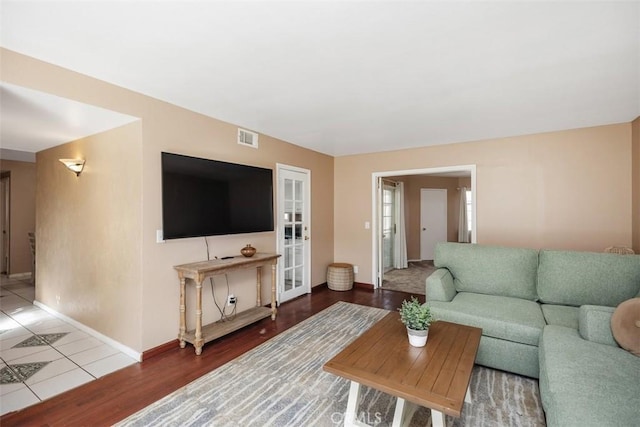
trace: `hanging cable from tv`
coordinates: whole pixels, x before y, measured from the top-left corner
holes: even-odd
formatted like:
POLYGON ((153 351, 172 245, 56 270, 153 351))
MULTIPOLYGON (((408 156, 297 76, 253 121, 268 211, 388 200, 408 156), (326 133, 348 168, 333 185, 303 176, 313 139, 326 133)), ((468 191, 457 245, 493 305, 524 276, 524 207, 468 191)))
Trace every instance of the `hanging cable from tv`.
MULTIPOLYGON (((209 277, 210 284, 212 296, 213 301, 220 314, 220 322, 230 321, 234 319, 236 315, 237 301, 237 297, 234 296, 234 301, 231 305, 223 303, 221 308, 217 301, 215 297, 215 282, 213 277, 209 277), (226 312, 228 306, 232 307, 230 313, 226 312)), ((230 289, 227 274, 224 274, 225 281, 227 290, 227 294, 224 301, 230 301, 230 289)), ((206 248, 207 256, 207 260, 211 260, 209 248, 208 241, 206 237, 204 237, 206 248)))

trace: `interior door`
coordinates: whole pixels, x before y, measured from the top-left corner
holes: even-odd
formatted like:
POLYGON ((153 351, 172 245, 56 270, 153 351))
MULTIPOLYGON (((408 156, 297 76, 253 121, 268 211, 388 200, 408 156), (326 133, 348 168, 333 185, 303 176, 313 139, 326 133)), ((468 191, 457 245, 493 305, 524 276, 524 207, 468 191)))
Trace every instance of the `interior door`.
POLYGON ((279 292, 278 302, 280 303, 310 292, 311 263, 310 258, 311 247, 310 212, 310 171, 288 166, 278 165, 278 251, 282 256, 278 264, 279 276, 278 284, 279 292))
POLYGON ((421 221, 421 231, 420 238, 421 250, 420 252, 422 260, 434 260, 435 247, 438 242, 447 242, 447 189, 421 189, 420 213, 421 221))

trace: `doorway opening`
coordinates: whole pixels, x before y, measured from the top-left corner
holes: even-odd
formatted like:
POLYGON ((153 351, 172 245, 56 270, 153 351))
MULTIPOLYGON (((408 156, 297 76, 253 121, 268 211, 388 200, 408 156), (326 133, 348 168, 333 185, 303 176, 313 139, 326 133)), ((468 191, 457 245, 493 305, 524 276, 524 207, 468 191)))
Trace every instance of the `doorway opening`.
POLYGON ((0 258, 0 273, 8 275, 10 271, 10 241, 11 237, 10 232, 10 205, 11 201, 10 194, 10 172, 0 172, 0 199, 2 202, 2 206, 0 214, 0 223, 1 241, 0 245, 1 251, 0 258))
POLYGON ((436 244, 441 241, 476 242, 476 165, 462 165, 458 166, 378 172, 372 173, 372 216, 373 220, 372 235, 372 274, 375 289, 379 287, 421 294, 425 293, 424 279, 434 271, 433 262, 433 252, 436 244), (466 226, 460 225, 462 220, 466 226))

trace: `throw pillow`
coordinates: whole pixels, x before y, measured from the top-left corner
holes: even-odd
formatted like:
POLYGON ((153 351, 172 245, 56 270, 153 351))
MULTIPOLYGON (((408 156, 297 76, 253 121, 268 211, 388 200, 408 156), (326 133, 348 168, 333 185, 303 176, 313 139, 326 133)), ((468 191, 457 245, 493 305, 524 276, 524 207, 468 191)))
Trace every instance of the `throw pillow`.
POLYGON ((640 357, 640 298, 632 298, 620 304, 615 310, 611 318, 611 328, 614 338, 621 347, 640 357))

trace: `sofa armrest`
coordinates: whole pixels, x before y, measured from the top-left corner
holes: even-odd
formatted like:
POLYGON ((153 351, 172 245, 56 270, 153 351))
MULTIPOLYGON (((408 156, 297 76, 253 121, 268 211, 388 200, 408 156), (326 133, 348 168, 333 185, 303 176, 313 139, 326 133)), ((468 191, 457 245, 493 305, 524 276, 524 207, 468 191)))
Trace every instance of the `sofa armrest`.
POLYGON ((590 305, 582 305, 579 309, 579 334, 586 340, 602 344, 618 347, 611 330, 611 317, 615 309, 614 307, 590 305))
POLYGON ((454 285, 452 276, 449 270, 445 268, 439 268, 426 279, 426 301, 444 301, 448 302, 454 299, 457 292, 454 285))

